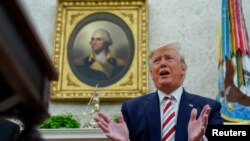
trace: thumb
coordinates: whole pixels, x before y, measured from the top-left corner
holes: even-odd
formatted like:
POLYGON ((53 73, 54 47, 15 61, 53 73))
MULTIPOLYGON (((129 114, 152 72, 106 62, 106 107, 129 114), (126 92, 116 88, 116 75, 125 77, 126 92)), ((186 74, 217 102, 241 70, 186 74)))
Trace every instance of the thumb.
POLYGON ((124 121, 123 117, 121 113, 117 114, 117 116, 119 123, 124 123, 124 121))

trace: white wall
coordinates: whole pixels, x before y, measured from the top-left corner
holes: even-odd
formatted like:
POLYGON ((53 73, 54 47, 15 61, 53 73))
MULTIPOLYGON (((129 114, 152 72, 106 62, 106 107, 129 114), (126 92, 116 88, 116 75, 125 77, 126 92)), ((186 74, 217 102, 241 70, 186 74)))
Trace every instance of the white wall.
MULTIPOLYGON (((218 29, 220 25, 221 4, 221 0, 148 0, 149 6, 149 50, 160 44, 161 44, 171 39, 178 39, 182 44, 188 66, 188 70, 184 86, 187 91, 212 98, 215 98, 217 94, 217 77, 218 73, 217 66, 217 59, 218 29)), ((20 0, 24 5, 25 9, 29 12, 31 20, 47 50, 50 56, 52 55, 53 48, 56 8, 56 0, 20 0)), ((83 119, 82 113, 86 107, 86 103, 76 103, 72 102, 62 103, 58 103, 52 102, 50 105, 50 112, 52 115, 62 113, 72 113, 79 116, 83 123, 83 119)), ((111 114, 119 112, 120 107, 120 103, 101 103, 101 110, 111 114)), ((248 30, 250 33, 250 7, 249 9, 250 1, 248 0, 243 0, 243 8, 248 30)), ((150 92, 156 91, 152 82, 150 79, 149 88, 150 92)))

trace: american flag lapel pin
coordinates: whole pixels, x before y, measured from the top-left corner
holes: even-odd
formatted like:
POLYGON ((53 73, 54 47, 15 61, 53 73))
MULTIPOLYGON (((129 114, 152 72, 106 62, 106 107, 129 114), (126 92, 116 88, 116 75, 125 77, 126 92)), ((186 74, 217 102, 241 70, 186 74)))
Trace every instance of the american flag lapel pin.
POLYGON ((193 108, 193 104, 189 104, 189 107, 193 108))

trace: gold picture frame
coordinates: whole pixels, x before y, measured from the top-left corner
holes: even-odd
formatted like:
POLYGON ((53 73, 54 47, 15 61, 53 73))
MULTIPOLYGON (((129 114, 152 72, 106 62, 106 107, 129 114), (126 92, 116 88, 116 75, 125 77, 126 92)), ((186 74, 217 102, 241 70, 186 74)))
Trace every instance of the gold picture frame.
MULTIPOLYGON (((148 22, 147 5, 147 0, 65 0, 57 0, 57 6, 56 25, 53 58, 55 66, 59 73, 59 80, 52 82, 51 93, 51 99, 55 101, 88 101, 95 90, 100 94, 101 101, 120 101, 146 94, 148 90, 147 45, 148 45, 147 26, 148 22), (96 71, 87 71, 85 66, 90 60, 92 61, 90 41, 92 40, 92 36, 96 29, 104 29, 109 33, 113 43, 109 48, 112 56, 121 67, 114 75, 107 75, 109 79, 100 79, 103 78, 93 72, 96 71)), ((112 67, 113 71, 115 67, 112 67)))

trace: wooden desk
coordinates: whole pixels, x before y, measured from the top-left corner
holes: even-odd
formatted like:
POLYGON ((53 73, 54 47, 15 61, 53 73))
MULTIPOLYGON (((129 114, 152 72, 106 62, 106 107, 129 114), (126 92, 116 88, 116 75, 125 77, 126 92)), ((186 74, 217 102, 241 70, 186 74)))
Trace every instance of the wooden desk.
POLYGON ((19 0, 1 0, 0 3, 0 84, 1 88, 0 103, 0 117, 4 117, 17 118, 22 121, 25 127, 18 140, 21 141, 38 141, 42 140, 39 133, 35 127, 42 122, 45 118, 49 116, 48 111, 48 105, 50 93, 50 81, 58 79, 58 75, 54 67, 50 58, 28 20, 19 0))

